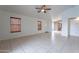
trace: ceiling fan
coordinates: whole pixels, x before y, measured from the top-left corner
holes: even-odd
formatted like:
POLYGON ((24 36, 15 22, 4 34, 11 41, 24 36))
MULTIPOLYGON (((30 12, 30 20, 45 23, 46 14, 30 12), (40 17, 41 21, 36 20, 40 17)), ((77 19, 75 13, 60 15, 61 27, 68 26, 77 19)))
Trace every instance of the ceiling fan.
POLYGON ((35 8, 39 10, 37 11, 38 13, 43 12, 45 13, 49 10, 51 10, 51 8, 49 8, 45 5, 43 5, 39 8, 40 7, 35 8))

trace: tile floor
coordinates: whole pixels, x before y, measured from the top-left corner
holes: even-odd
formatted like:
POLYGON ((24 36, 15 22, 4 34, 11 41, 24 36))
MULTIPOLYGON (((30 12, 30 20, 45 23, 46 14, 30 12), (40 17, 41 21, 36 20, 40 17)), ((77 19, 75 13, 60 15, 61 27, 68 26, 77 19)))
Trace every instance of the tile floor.
POLYGON ((60 35, 60 33, 40 33, 42 34, 31 35, 33 36, 28 36, 20 38, 15 39, 3 40, 0 41, 0 52, 3 53, 78 53, 79 51, 79 37, 73 37, 67 38, 60 35))

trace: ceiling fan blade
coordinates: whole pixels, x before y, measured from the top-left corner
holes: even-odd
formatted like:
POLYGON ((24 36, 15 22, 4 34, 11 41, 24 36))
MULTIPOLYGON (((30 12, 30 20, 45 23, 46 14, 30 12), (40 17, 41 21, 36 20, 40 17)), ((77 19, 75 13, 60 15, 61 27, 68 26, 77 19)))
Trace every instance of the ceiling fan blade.
POLYGON ((40 8, 35 8, 38 9, 42 9, 40 8))
POLYGON ((42 11, 37 11, 39 13, 42 11))
POLYGON ((37 7, 36 9, 41 9, 46 6, 44 5, 42 6, 40 7, 42 8, 37 7))
POLYGON ((40 8, 36 7, 38 8, 35 8, 40 10, 36 12, 40 13, 42 9, 44 6, 44 5, 40 8))
POLYGON ((51 10, 51 8, 46 8, 48 9, 44 9, 47 10, 51 10))

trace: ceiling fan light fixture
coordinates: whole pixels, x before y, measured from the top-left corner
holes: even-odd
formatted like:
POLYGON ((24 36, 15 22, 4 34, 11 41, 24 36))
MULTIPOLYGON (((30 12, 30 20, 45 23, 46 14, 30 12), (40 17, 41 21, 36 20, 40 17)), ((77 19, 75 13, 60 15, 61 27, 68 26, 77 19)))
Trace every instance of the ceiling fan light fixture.
POLYGON ((78 20, 79 22, 79 17, 78 17, 74 20, 78 20))
POLYGON ((44 12, 46 10, 42 9, 41 12, 44 12))

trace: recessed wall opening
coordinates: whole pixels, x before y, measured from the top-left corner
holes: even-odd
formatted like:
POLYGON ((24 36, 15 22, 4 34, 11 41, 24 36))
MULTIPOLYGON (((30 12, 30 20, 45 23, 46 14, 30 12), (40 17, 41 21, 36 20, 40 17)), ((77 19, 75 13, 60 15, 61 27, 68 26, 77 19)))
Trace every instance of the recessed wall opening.
POLYGON ((60 20, 56 21, 54 21, 54 31, 57 32, 61 32, 62 30, 62 21, 60 20))

